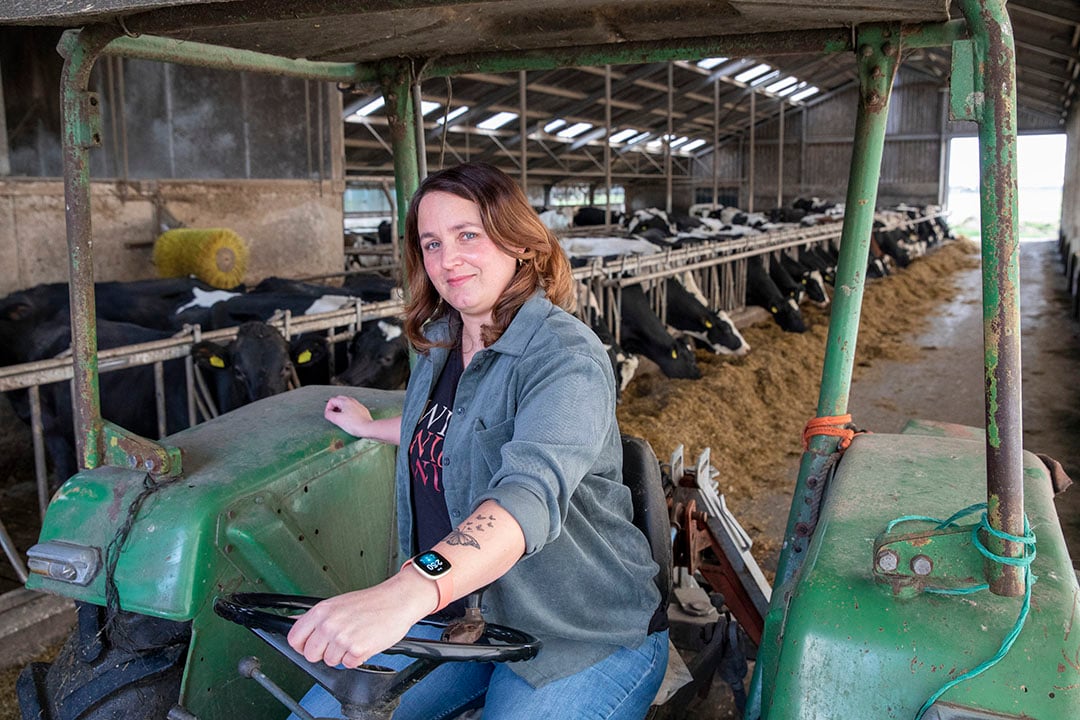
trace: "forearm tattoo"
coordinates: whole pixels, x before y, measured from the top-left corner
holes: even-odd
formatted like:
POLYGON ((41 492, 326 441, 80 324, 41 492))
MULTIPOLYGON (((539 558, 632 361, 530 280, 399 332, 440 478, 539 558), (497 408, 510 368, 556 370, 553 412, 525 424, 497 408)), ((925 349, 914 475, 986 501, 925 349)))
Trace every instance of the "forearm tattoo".
POLYGON ((446 539, 448 545, 468 546, 480 549, 479 535, 489 529, 494 527, 495 516, 486 516, 480 514, 465 521, 460 527, 453 529, 446 539))

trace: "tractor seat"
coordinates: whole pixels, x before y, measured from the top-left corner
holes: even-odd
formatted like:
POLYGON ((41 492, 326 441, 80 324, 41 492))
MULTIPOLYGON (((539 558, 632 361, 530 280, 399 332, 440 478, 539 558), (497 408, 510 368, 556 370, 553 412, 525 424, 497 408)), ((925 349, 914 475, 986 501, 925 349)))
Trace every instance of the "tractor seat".
POLYGON ((654 579, 661 594, 660 610, 666 613, 672 586, 672 547, 669 514, 659 463, 649 443, 640 438, 622 435, 623 461, 623 482, 631 490, 633 509, 633 524, 643 532, 649 543, 653 558, 660 568, 654 579))

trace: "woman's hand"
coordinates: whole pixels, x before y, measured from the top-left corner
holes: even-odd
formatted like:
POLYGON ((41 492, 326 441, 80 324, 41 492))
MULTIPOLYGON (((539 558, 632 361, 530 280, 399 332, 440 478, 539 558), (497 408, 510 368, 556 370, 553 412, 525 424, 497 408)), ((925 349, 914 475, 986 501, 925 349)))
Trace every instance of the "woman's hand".
POLYGON ((369 437, 367 431, 373 421, 371 413, 367 407, 352 397, 341 395, 329 398, 324 411, 324 417, 329 421, 355 437, 369 437))
POLYGON ((438 602, 438 593, 435 583, 423 577, 412 568, 405 568, 396 575, 374 587, 333 597, 318 603, 297 620, 287 636, 289 644, 311 662, 322 661, 332 667, 340 664, 353 669, 397 642, 407 634, 411 627, 434 609, 438 602))
POLYGON ((345 395, 337 395, 329 399, 324 410, 324 417, 332 423, 353 436, 372 439, 400 446, 400 436, 401 416, 396 416, 374 420, 370 411, 367 407, 352 397, 345 395))

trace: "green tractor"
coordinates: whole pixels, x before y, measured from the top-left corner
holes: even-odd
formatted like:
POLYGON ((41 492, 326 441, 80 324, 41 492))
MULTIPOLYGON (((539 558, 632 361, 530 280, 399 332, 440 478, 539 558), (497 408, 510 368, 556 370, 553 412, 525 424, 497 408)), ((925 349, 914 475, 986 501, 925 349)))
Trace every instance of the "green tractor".
MULTIPOLYGON (((776 52, 852 52, 857 58, 861 92, 833 310, 816 421, 809 430, 776 578, 760 636, 745 718, 1041 718, 1080 718, 1080 632, 1073 633, 1080 592, 1055 511, 1050 472, 1021 446, 1015 158, 1015 53, 1003 0, 961 0, 964 19, 915 25, 861 24, 857 27, 685 40, 568 48, 552 41, 549 53, 501 53, 417 64, 425 77, 480 72, 776 52), (903 49, 944 45, 952 48, 952 114, 979 123, 982 158, 986 430, 914 421, 900 435, 850 435, 846 412, 891 87, 903 49)), ((158 37, 125 37, 115 22, 66 34, 63 97, 76 389, 83 470, 65 484, 49 506, 39 544, 32 550, 29 587, 78 600, 78 625, 56 662, 29 666, 19 681, 24 718, 162 717, 235 720, 284 714, 282 705, 258 684, 296 698, 312 680, 282 654, 266 650, 279 593, 325 596, 376 583, 395 570, 392 490, 394 448, 346 436, 320 419, 330 388, 310 387, 262 401, 152 444, 102 421, 98 412, 87 155, 95 144, 96 101, 87 90, 88 70, 102 53, 289 74, 324 81, 382 83, 390 120, 400 209, 418 183, 412 63, 395 59, 349 63, 309 62, 158 37)), ((398 394, 354 388, 355 395, 379 413, 393 414, 402 402, 398 394)), ((530 641, 509 631, 493 641, 512 647, 501 659, 527 657, 530 641)), ((356 717, 386 717, 373 694, 355 695, 356 717)), ((528 16, 529 2, 469 4, 473 14, 500 7, 528 16)), ((400 686, 411 679, 376 677, 359 684, 400 686)), ((402 649, 428 658, 437 648, 402 649)), ((899 11, 881 3, 879 18, 899 11)))

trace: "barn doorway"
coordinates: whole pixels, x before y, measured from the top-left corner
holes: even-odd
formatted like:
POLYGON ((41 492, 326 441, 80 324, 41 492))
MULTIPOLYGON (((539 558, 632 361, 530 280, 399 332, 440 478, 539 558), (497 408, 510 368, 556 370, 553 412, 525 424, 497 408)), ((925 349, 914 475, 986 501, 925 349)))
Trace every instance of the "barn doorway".
MULTIPOLYGON (((1038 134, 1018 137, 1017 159, 1019 233, 1021 242, 1057 240, 1059 230, 1063 189, 1066 136, 1062 134, 1038 134)), ((950 141, 948 183, 945 205, 949 212, 949 222, 954 231, 976 240, 980 235, 979 166, 978 139, 973 137, 954 138, 950 141)))

